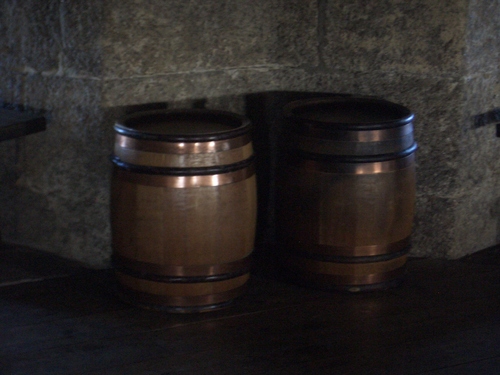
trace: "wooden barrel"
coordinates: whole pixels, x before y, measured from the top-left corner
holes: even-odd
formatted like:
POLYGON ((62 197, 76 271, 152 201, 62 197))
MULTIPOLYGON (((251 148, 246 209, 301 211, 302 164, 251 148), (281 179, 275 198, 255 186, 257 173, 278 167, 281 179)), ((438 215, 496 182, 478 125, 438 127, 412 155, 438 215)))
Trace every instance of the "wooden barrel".
POLYGON ((413 138, 413 115, 407 108, 384 100, 360 97, 335 97, 312 99, 292 102, 285 107, 285 115, 293 133, 291 150, 286 169, 279 180, 277 224, 279 237, 284 249, 286 270, 296 281, 319 288, 355 291, 379 289, 397 283, 403 275, 410 245, 415 201, 415 156, 416 145, 413 138))
POLYGON ((194 312, 212 310, 226 306, 236 297, 242 294, 249 277, 250 257, 253 250, 256 220, 256 185, 249 119, 226 111, 196 110, 169 110, 144 112, 126 117, 115 124, 116 135, 113 159, 113 172, 111 194, 111 218, 113 257, 121 298, 138 306, 177 312, 194 312))

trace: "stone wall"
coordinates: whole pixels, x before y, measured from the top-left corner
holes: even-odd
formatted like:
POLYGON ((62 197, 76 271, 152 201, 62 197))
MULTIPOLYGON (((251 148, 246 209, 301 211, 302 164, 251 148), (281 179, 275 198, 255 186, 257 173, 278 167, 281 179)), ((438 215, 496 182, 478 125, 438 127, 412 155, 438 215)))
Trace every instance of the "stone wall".
POLYGON ((48 0, 8 1, 0 4, 0 32, 4 37, 0 39, 0 99, 3 103, 46 111, 49 122, 46 131, 21 138, 4 142, 0 145, 2 180, 0 198, 2 239, 7 242, 20 243, 53 252, 65 257, 82 261, 93 267, 101 267, 109 262, 109 171, 108 158, 112 141, 112 111, 102 108, 101 48, 98 42, 103 16, 99 1, 91 2, 48 0))
POLYGON ((493 136, 495 122, 500 124, 500 38, 500 1, 481 1, 470 1, 466 21, 466 45, 464 57, 465 72, 464 77, 464 118, 460 134, 460 156, 457 161, 460 186, 456 193, 457 208, 454 225, 456 234, 454 245, 446 255, 450 257, 457 257, 500 242, 500 164, 498 160, 500 139, 493 136))
MULTIPOLYGON (((418 143, 418 195, 412 251, 413 255, 456 258, 500 242, 500 166, 496 161, 500 146, 492 124, 475 128, 474 116, 500 107, 498 30, 500 9, 499 1, 477 0, 413 1, 385 0, 380 2, 327 0, 225 0, 206 2, 187 0, 113 0, 109 1, 7 0, 0 5, 0 34, 8 36, 0 41, 0 101, 47 110, 50 120, 47 131, 0 144, 0 175, 2 183, 0 192, 2 235, 4 240, 34 246, 99 267, 107 266, 110 254, 109 205, 109 159, 113 141, 112 120, 132 106, 160 102, 171 107, 190 107, 194 102, 246 114, 252 94, 266 94, 268 107, 280 103, 272 93, 294 91, 347 93, 379 96, 408 106, 416 113, 415 132, 418 143)), ((273 181, 276 153, 273 148, 282 130, 279 123, 265 118, 274 108, 263 108, 255 133, 267 139, 255 143, 272 168, 261 173, 263 227, 272 227, 273 181)), ((258 237, 263 241, 273 241, 272 229, 258 237)))

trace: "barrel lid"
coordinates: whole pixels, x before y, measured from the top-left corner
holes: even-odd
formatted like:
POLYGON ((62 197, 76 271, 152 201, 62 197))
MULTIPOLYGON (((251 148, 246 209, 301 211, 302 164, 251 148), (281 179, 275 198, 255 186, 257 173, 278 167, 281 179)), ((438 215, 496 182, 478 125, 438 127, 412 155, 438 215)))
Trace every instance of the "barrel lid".
POLYGON ((407 108, 401 105, 385 100, 373 97, 350 97, 341 96, 337 97, 324 97, 293 101, 287 104, 284 108, 284 115, 299 124, 308 125, 312 125, 316 127, 331 128, 342 130, 373 130, 397 127, 410 123, 414 118, 414 114, 407 108))
POLYGON ((249 119, 245 117, 231 112, 225 111, 202 109, 173 109, 171 110, 157 110, 140 112, 124 116, 118 120, 114 126, 116 132, 123 135, 143 140, 149 140, 171 142, 196 142, 213 141, 227 139, 239 136, 248 133, 251 127, 251 123, 249 119))

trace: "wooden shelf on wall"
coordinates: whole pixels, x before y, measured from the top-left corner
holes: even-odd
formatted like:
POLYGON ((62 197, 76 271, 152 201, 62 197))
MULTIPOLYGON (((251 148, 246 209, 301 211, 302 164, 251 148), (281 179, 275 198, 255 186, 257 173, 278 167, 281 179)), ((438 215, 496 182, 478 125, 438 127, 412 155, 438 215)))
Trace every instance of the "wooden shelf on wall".
POLYGON ((43 131, 46 129, 46 119, 44 115, 27 112, 23 112, 11 109, 0 108, 0 141, 8 140, 43 131))

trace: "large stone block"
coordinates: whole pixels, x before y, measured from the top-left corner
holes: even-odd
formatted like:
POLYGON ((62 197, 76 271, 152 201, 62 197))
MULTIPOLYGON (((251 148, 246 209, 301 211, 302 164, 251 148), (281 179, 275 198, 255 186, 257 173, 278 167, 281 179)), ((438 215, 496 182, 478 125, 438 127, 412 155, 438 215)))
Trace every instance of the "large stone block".
POLYGON ((319 64, 319 45, 320 41, 318 37, 318 0, 281 0, 272 2, 276 7, 272 10, 273 18, 271 25, 271 33, 275 35, 275 39, 274 43, 268 46, 270 62, 286 65, 299 66, 303 65, 316 66, 319 64))
MULTIPOLYGON (((242 115, 246 115, 246 105, 245 96, 240 94, 241 95, 227 95, 207 98, 206 102, 204 105, 205 108, 210 109, 228 111, 242 115)), ((259 124, 254 124, 254 126, 259 126, 259 124)))
POLYGON ((190 0, 173 0, 169 1, 151 0, 136 1, 128 0, 107 2, 107 12, 106 29, 102 36, 104 59, 104 74, 106 78, 148 76, 175 72, 204 71, 215 69, 265 65, 270 63, 268 57, 268 50, 275 40, 270 26, 275 21, 271 6, 274 1, 258 0, 250 2, 245 0, 198 1, 190 0))
POLYGON ((101 77, 102 71, 102 56, 101 35, 103 31, 105 18, 105 2, 98 0, 89 0, 85 1, 71 0, 67 0, 61 3, 60 17, 63 36, 63 49, 64 57, 62 62, 65 76, 101 77))
POLYGON ((251 92, 269 91, 280 84, 282 77, 281 71, 273 67, 261 67, 263 68, 231 69, 203 72, 194 72, 146 77, 138 77, 127 79, 121 79, 105 80, 103 84, 103 105, 107 107, 149 103, 179 101, 188 99, 195 100, 224 96, 241 95, 251 92))
POLYGON ((6 66, 2 66, 0 63, 0 106, 7 105, 22 105, 23 87, 23 75, 12 71, 6 66))
POLYGON ((18 172, 16 163, 18 158, 17 140, 8 140, 0 143, 0 215, 0 227, 1 239, 5 238, 6 234, 10 234, 15 231, 16 215, 16 209, 10 205, 15 200, 15 192, 12 188, 16 183, 18 176, 18 172))
POLYGON ((479 72, 498 70, 500 58, 500 22, 500 4, 498 1, 484 0, 470 0, 469 3, 467 23, 467 47, 465 57, 469 74, 473 75, 479 72))
POLYGON ((26 104, 48 110, 49 121, 47 131, 19 139, 19 159, 17 163, 18 174, 16 182, 10 185, 14 199, 7 205, 15 213, 14 228, 5 234, 8 240, 42 248, 65 257, 75 259, 97 267, 105 265, 110 255, 109 200, 110 167, 109 156, 112 151, 112 116, 102 111, 100 107, 100 83, 92 80, 73 80, 56 77, 31 76, 26 79, 26 104))
MULTIPOLYGON (((15 185, 19 175, 18 162, 20 156, 19 143, 19 139, 4 141, 0 143, 0 226, 1 237, 4 239, 14 232, 15 234, 17 220, 16 216, 17 212, 17 208, 11 204, 15 201, 15 189, 11 188, 15 185)), ((7 106, 20 107, 23 101, 23 78, 21 74, 10 71, 8 67, 0 65, 0 107, 7 106)))
POLYGON ((461 133, 460 146, 460 154, 457 160, 460 166, 459 171, 459 180, 462 184, 460 199, 456 214, 457 239, 457 247, 450 252, 449 257, 458 257, 497 244, 500 236, 500 212, 499 208, 500 196, 500 164, 497 159, 500 154, 500 142, 496 135, 496 125, 499 121, 500 107, 500 71, 497 66, 496 71, 476 74, 466 80, 465 95, 465 116, 461 133))
POLYGON ((372 2, 364 0, 356 0, 348 2, 337 0, 328 0, 324 18, 326 34, 323 50, 323 58, 327 67, 340 68, 351 70, 376 71, 393 71, 409 73, 460 73, 463 69, 463 52, 465 48, 465 34, 468 0, 446 0, 442 1, 426 0, 409 1, 391 0, 372 2))
POLYGON ((0 6, 0 35, 0 61, 11 70, 28 73, 45 72, 54 72, 58 70, 62 47, 62 40, 59 11, 60 1, 56 0, 36 0, 16 1, 8 0, 2 2, 0 6))
POLYGON ((458 203, 458 200, 454 198, 441 198, 433 196, 418 195, 417 200, 414 224, 412 235, 412 246, 411 255, 421 257, 447 258, 449 253, 456 248, 456 228, 455 215, 458 203))
POLYGON ((466 120, 465 128, 470 129, 476 127, 489 126, 498 120, 500 116, 499 112, 500 104, 500 65, 494 70, 489 70, 479 71, 475 74, 465 78, 465 111, 466 120))
POLYGON ((500 180, 497 176, 491 175, 476 183, 475 187, 465 192, 457 201, 457 207, 455 213, 455 226, 456 246, 452 247, 446 255, 449 258, 458 258, 472 253, 498 244, 500 230, 500 197, 498 184, 500 180))

